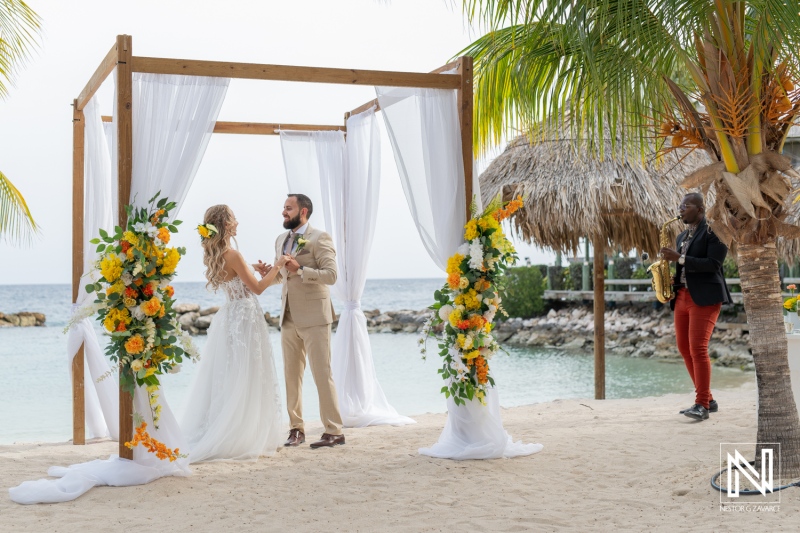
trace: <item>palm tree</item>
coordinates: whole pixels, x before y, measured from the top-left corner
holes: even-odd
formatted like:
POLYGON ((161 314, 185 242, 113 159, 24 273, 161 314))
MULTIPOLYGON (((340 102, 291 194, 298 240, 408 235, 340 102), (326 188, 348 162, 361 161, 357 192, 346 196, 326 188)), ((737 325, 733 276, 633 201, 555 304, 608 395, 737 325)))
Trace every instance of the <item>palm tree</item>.
POLYGON ((705 150, 715 163, 687 177, 683 186, 714 194, 714 200, 707 217, 718 236, 738 251, 741 283, 757 377, 759 402, 756 458, 760 457, 761 444, 780 442, 783 475, 800 477, 800 424, 790 384, 786 339, 783 328, 776 244, 777 237, 800 237, 800 228, 785 223, 792 187, 788 177, 800 178, 780 152, 800 108, 800 93, 792 82, 799 75, 800 16, 797 2, 781 0, 463 0, 463 10, 469 21, 482 24, 489 32, 469 46, 465 53, 474 56, 476 147, 486 147, 514 129, 534 132, 545 121, 568 121, 575 134, 583 135, 586 143, 602 151, 604 134, 619 148, 646 158, 653 138, 661 140, 663 152, 682 147, 705 150))
MULTIPOLYGON (((40 20, 37 14, 22 0, 0 0, 0 98, 5 98, 8 93, 8 84, 13 83, 17 68, 24 64, 31 50, 35 45, 40 26, 40 20)), ((33 233, 37 232, 37 227, 23 196, 4 173, 0 172, 0 238, 4 238, 13 243, 21 243, 29 240, 33 233)))

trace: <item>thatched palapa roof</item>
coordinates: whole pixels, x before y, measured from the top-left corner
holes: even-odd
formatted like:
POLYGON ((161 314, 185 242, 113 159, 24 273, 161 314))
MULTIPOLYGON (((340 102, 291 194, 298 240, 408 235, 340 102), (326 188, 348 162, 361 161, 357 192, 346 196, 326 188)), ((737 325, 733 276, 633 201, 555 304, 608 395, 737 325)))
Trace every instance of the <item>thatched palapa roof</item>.
MULTIPOLYGON (((634 249, 654 254, 659 250, 659 231, 662 224, 677 215, 679 204, 686 192, 678 185, 688 173, 711 162, 706 154, 699 151, 668 154, 657 161, 644 163, 638 155, 624 157, 613 151, 610 142, 606 143, 604 157, 589 149, 587 143, 579 143, 566 134, 558 138, 554 135, 532 140, 525 135, 515 138, 479 177, 484 203, 502 191, 505 199, 521 194, 525 199, 525 205, 513 220, 514 230, 527 242, 563 252, 577 251, 580 238, 606 237, 607 245, 625 252, 634 249)), ((682 228, 681 223, 671 225, 673 239, 682 228)))

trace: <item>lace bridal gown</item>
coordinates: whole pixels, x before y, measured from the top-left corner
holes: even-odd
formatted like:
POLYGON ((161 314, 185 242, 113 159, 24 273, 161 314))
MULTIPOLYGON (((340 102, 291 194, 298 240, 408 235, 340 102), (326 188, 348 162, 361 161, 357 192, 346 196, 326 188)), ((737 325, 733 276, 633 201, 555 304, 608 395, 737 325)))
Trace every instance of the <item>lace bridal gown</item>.
POLYGON ((270 340, 262 309, 256 297, 238 276, 220 285, 226 296, 226 302, 215 315, 210 327, 195 381, 192 385, 181 427, 188 442, 190 463, 218 460, 255 460, 262 455, 273 455, 282 443, 282 407, 270 340))

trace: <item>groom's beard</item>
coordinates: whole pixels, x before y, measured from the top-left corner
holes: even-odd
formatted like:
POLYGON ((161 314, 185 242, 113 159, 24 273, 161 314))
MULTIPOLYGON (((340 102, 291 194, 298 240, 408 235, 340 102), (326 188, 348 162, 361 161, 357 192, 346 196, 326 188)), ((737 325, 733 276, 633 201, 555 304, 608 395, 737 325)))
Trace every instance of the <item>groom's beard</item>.
POLYGON ((293 218, 284 221, 283 226, 286 229, 290 230, 294 230, 301 225, 300 216, 299 214, 293 218))

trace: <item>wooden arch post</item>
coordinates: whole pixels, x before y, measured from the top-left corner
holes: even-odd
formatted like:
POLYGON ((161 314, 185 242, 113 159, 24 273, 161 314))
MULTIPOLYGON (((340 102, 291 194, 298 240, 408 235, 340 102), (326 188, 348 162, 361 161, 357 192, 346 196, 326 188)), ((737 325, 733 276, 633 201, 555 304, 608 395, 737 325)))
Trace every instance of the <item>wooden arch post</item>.
POLYGON ((462 154, 464 170, 464 187, 466 203, 466 218, 465 222, 469 220, 473 214, 470 210, 473 194, 473 65, 473 58, 469 56, 461 56, 458 60, 457 72, 460 77, 460 85, 457 91, 457 101, 461 133, 462 154))
MULTIPOLYGON (((84 265, 84 198, 85 178, 84 174, 85 140, 85 123, 83 111, 79 107, 77 98, 73 103, 73 188, 72 263, 72 301, 76 304, 81 288, 81 281, 84 265)), ((84 347, 82 343, 72 361, 73 438, 73 445, 85 445, 85 407, 84 384, 84 347)))
MULTIPOLYGON (((130 200, 132 176, 132 38, 127 35, 119 35, 117 39, 117 89, 116 98, 117 108, 118 170, 118 223, 120 227, 125 228, 127 224, 127 215, 124 207, 130 200)), ((119 394, 119 457, 127 459, 133 459, 133 451, 125 446, 125 442, 133 441, 133 399, 131 394, 120 387, 119 394)))

